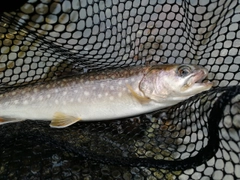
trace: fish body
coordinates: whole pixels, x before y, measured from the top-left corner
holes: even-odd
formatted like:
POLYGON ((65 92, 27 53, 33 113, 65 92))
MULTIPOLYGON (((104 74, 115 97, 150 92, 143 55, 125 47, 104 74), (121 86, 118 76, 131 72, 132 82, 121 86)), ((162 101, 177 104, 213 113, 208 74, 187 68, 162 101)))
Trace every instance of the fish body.
POLYGON ((28 119, 35 120, 46 120, 51 121, 50 126, 60 128, 66 127, 78 121, 92 121, 122 118, 146 113, 174 105, 200 92, 210 89, 212 85, 210 82, 202 83, 201 80, 207 76, 207 70, 201 66, 189 65, 159 65, 148 67, 144 66, 130 67, 112 70, 106 70, 99 72, 95 72, 46 82, 41 84, 29 85, 24 87, 20 87, 0 95, 0 124, 20 121, 28 119))

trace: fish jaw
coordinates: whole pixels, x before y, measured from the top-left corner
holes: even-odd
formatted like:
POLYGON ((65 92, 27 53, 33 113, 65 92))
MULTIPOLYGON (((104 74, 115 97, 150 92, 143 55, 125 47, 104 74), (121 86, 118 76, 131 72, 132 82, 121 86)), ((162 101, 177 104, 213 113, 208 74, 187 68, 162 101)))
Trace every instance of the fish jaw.
POLYGON ((185 84, 182 88, 182 92, 183 91, 185 95, 187 95, 191 96, 201 92, 206 91, 212 88, 213 84, 212 82, 208 81, 203 82, 203 80, 207 77, 208 73, 207 69, 203 68, 198 68, 200 69, 194 70, 196 71, 192 73, 194 74, 191 74, 185 84))

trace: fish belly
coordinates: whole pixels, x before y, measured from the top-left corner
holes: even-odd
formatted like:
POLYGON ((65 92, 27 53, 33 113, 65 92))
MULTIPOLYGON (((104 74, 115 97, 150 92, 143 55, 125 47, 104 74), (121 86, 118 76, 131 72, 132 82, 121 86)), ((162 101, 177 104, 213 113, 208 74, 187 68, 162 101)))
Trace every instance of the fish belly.
POLYGON ((159 104, 150 103, 146 104, 142 104, 127 94, 127 95, 119 97, 106 96, 101 98, 88 99, 84 97, 77 97, 71 102, 72 99, 57 98, 46 100, 42 102, 26 104, 17 105, 13 105, 6 108, 2 108, 0 115, 1 118, 20 119, 45 120, 51 121, 56 113, 61 113, 67 116, 72 116, 81 119, 82 121, 86 121, 105 120, 121 118, 137 115, 143 113, 149 112, 159 108, 159 104))

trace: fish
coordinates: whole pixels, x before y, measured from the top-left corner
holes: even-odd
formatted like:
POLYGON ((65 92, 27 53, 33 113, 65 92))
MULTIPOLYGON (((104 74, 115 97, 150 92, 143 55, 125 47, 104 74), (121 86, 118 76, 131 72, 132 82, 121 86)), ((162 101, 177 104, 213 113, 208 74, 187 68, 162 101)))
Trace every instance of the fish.
POLYGON ((163 65, 141 66, 133 66, 122 68, 109 69, 93 72, 85 73, 80 75, 53 80, 34 84, 30 84, 9 90, 7 92, 0 94, 0 125, 27 120, 41 120, 50 121, 50 127, 55 128, 65 128, 77 122, 88 121, 112 120, 117 119, 131 117, 152 112, 161 109, 175 105, 180 102, 185 100, 198 93, 209 90, 212 86, 212 82, 205 80, 208 74, 207 69, 199 65, 180 64, 161 64, 163 65))

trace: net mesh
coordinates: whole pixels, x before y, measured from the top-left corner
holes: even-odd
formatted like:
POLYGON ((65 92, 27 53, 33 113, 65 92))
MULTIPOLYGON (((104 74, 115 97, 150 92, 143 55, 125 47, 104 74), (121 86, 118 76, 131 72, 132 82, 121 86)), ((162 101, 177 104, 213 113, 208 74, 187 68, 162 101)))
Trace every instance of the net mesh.
POLYGON ((208 78, 213 82, 215 87, 211 90, 197 95, 181 103, 166 110, 143 115, 137 117, 111 121, 84 123, 77 123, 65 129, 51 129, 48 122, 37 121, 28 121, 0 126, 0 179, 135 179, 146 179, 150 180, 159 179, 240 179, 240 89, 239 85, 240 77, 239 69, 240 61, 239 49, 240 43, 239 19, 240 5, 236 0, 205 1, 189 0, 147 0, 143 1, 111 0, 106 1, 80 0, 65 1, 55 0, 30 0, 24 3, 20 2, 18 10, 8 7, 1 13, 0 28, 0 76, 1 92, 6 92, 8 88, 43 81, 48 81, 68 75, 73 75, 113 68, 128 66, 171 63, 178 63, 201 64, 209 70, 208 78))

